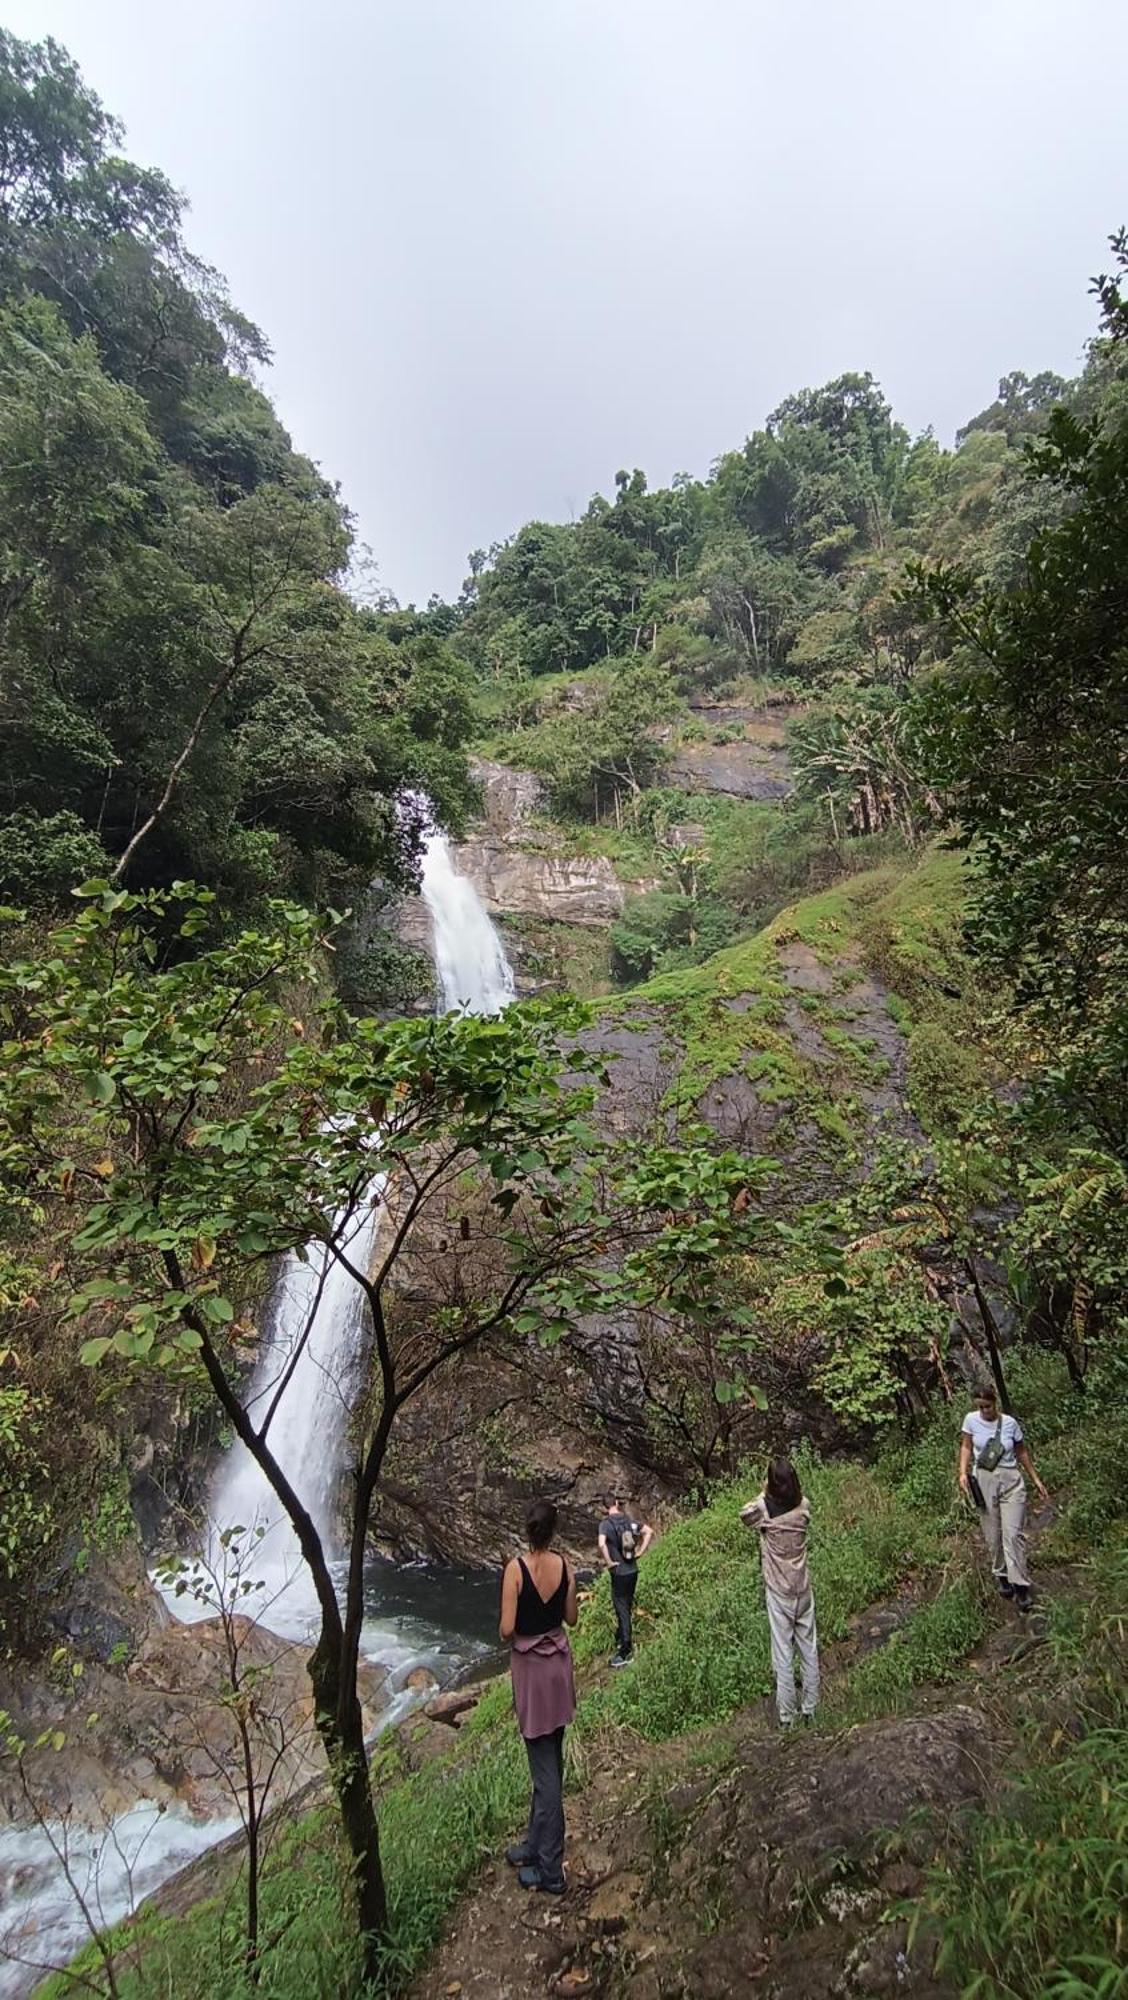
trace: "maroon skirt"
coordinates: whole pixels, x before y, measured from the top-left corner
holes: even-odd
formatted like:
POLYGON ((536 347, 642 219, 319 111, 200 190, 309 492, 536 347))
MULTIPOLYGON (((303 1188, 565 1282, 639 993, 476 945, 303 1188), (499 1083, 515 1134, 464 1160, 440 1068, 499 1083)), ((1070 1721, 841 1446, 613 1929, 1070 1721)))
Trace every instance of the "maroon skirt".
POLYGON ((511 1644, 511 1674, 517 1720, 522 1737, 533 1738, 550 1734, 571 1722, 576 1707, 572 1656, 568 1640, 562 1627, 544 1634, 532 1636, 516 1635, 511 1644))

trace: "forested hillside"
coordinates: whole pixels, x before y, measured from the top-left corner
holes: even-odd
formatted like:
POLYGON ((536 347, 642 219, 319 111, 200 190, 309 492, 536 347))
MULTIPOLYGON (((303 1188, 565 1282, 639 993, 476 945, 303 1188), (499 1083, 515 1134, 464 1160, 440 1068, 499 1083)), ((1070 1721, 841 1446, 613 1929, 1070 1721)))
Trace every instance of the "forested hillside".
POLYGON ((413 849, 391 806, 402 785, 426 785, 443 811, 458 815, 468 800, 461 746, 468 720, 464 674, 435 638, 396 632, 354 603, 345 586, 352 538, 347 510, 330 482, 295 450, 252 371, 270 357, 265 338, 230 302, 222 279, 192 256, 182 236, 183 201, 162 174, 119 156, 120 133, 58 46, 28 47, 6 33, 0 41, 0 465, 0 610, 3 651, 3 729, 0 744, 0 886, 10 899, 45 904, 84 876, 110 872, 138 887, 192 875, 243 907, 282 891, 343 903, 378 870, 396 874, 413 849))
POLYGON ((910 1976, 932 2000, 1122 2000, 1124 1532, 1128 1494, 1128 237, 1115 236, 1080 376, 1009 374, 951 444, 908 434, 869 373, 797 390, 710 469, 655 491, 635 469, 567 525, 535 521, 471 561, 459 602, 407 608, 361 585, 346 498, 291 442, 260 383, 269 347, 185 243, 185 203, 160 172, 121 157, 122 134, 61 48, 0 35, 0 1808, 58 1828, 59 1755, 74 1731, 83 1811, 109 1771, 114 1813, 139 1797, 213 1814, 222 1770, 249 1837, 246 1904, 185 1892, 191 1924, 149 1922, 83 1961, 89 1989, 114 1995, 355 1994, 462 1992, 496 1996, 516 1959, 491 1877, 430 1972, 421 1970, 486 1851, 513 1831, 519 1798, 502 1698, 488 1694, 456 1748, 408 1725, 371 1757, 372 1714, 419 1691, 361 1662, 372 1562, 497 1562, 533 1494, 553 1491, 576 1549, 610 1480, 638 1483, 668 1532, 643 1586, 636 1672, 605 1683, 606 1590, 583 1613, 578 1767, 594 1851, 629 1818, 628 1885, 598 1914, 612 1853, 537 1959, 536 1988, 661 2000, 734 1991, 732 1965, 772 1965, 776 2000, 897 1990, 910 1976), (260 1912, 256 1759, 284 1763, 266 1693, 307 1661, 259 1655, 235 1604, 213 1647, 159 1621, 148 1566, 203 1544, 210 1467, 234 1439, 263 1476, 312 1580, 306 1762, 319 1802, 273 1848, 260 1912), (796 1451, 825 1523, 816 1556, 837 1734, 806 1739, 803 1791, 757 1715, 766 1632, 734 1507, 780 1445, 796 1451), (1013 1646, 951 1506, 954 1411, 988 1378, 1042 1430, 1059 1510, 1041 1523, 1052 1618, 1013 1646), (413 898, 435 828, 456 839, 443 865, 499 922, 519 1002, 435 1013, 430 917, 413 898), (363 1337, 335 1388, 340 1426, 320 1519, 285 1474, 269 1427, 338 1278, 363 1337), (248 1384, 279 1314, 279 1272, 309 1305, 280 1389, 255 1406, 248 1384), (184 1749, 184 1712, 214 1668, 237 1777, 208 1738, 206 1783, 184 1749), (769 1822, 782 1795, 816 1886, 804 1904, 769 1822), (1009 1666, 1047 1642, 1028 1674, 1029 1740, 1008 1711, 1009 1666), (717 1857, 767 1852, 773 1856, 736 1896, 717 1857), (594 1768, 608 1745, 643 1797, 625 1802, 594 1768), (827 1774, 842 1854, 810 1817, 827 1774), (1027 1904, 1008 1893, 1030 1850, 1043 1857, 1027 1904), (911 1815, 919 1792, 940 1816, 926 1836, 911 1815), (980 1815, 962 1848, 950 1812, 980 1815), (160 1699, 174 1749, 148 1720, 160 1699))

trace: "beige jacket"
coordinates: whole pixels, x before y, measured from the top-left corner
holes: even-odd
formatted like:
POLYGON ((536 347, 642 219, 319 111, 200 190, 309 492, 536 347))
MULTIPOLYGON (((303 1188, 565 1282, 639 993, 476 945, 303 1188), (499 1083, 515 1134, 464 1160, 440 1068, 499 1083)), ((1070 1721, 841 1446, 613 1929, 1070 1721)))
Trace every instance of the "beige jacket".
POLYGON ((807 1559, 807 1535, 810 1518, 810 1504, 805 1498, 792 1510, 772 1517, 767 1510, 764 1493, 742 1509, 741 1518, 746 1525, 759 1529, 764 1586, 779 1596, 796 1599, 808 1596, 812 1588, 807 1559))

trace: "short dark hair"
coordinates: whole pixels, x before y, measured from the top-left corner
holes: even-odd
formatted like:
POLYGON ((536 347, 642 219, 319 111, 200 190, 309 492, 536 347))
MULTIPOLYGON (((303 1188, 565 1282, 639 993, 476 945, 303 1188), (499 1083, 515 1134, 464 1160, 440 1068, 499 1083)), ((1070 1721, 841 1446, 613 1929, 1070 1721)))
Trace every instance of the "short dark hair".
POLYGON ((554 1503, 547 1499, 540 1499, 531 1503, 526 1516, 526 1532, 530 1546, 534 1549, 546 1549, 552 1541, 557 1525, 557 1509, 554 1503))
POLYGON ((802 1490, 800 1481, 793 1463, 785 1457, 775 1457, 769 1464, 765 1490, 767 1499, 780 1512, 790 1511, 802 1502, 802 1490))

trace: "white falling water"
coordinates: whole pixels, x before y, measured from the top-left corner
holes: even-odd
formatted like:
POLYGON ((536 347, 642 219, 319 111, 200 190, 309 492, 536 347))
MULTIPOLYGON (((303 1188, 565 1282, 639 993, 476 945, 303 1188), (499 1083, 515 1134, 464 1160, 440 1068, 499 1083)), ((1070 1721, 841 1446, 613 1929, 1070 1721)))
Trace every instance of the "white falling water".
POLYGON ((434 954, 445 1010, 481 1015, 502 1013, 514 998, 514 978, 498 934, 470 878, 457 874, 447 837, 436 829, 429 837, 422 858, 421 893, 431 918, 434 954))
MULTIPOLYGON (((356 1392, 364 1339, 364 1295, 343 1264, 315 1241, 302 1257, 287 1255, 266 1308, 261 1351, 247 1397, 247 1409, 258 1426, 276 1401, 266 1436, 279 1466, 311 1516, 331 1564, 338 1555, 335 1507, 346 1429, 356 1392)), ((205 1561, 182 1574, 187 1590, 164 1587, 165 1600, 179 1618, 189 1621, 214 1615, 216 1588, 245 1598, 245 1608, 265 1626, 285 1637, 303 1639, 315 1625, 318 1607, 312 1579, 285 1511, 250 1452, 238 1440, 220 1462, 212 1479, 205 1561)), ((382 1180, 371 1184, 359 1209, 336 1217, 333 1231, 351 1266, 366 1272, 372 1263, 378 1229, 382 1180)))
MULTIPOLYGON (((327 1551, 336 1553, 335 1506, 349 1415, 359 1383, 364 1337, 362 1294, 347 1273, 315 1242, 306 1259, 286 1257, 266 1311, 262 1349, 247 1399, 257 1422, 279 1396, 267 1433, 276 1458, 316 1523, 327 1551)), ((282 1636, 303 1640, 315 1626, 317 1608, 311 1580, 280 1505, 242 1444, 235 1444, 219 1462, 212 1482, 205 1566, 189 1566, 180 1595, 164 1575, 157 1582, 176 1617, 189 1623, 215 1614, 215 1589, 251 1583, 246 1611, 282 1636), (243 1530, 234 1556, 221 1537, 236 1526, 243 1530)), ((193 1857, 223 1838, 236 1822, 198 1819, 142 1800, 115 1820, 108 1833, 72 1829, 67 1836, 71 1865, 91 1910, 102 1923, 114 1922, 193 1857)), ((37 1979, 26 1963, 64 1965, 85 1936, 85 1926, 49 1838, 33 1828, 0 1829, 0 2000, 26 1995, 37 1979)), ((422 860, 422 893, 432 919, 435 957, 445 1010, 496 1015, 513 999, 513 980, 499 938, 473 886, 455 871, 447 839, 435 828, 428 838, 422 860)), ((434 1656, 425 1637, 370 1619, 361 1637, 364 1653, 397 1671, 434 1656)), ((376 1178, 345 1232, 348 1260, 357 1268, 370 1268, 378 1239, 381 1184, 376 1178)), ((383 1716, 389 1722, 412 1697, 401 1693, 383 1716)))
MULTIPOLYGON (((267 1435, 274 1457, 312 1517, 331 1561, 338 1556, 335 1509, 348 1418, 358 1385, 365 1331, 362 1293, 350 1275, 319 1243, 308 1245, 305 1261, 293 1253, 286 1258, 266 1310, 263 1345, 248 1394, 248 1411, 260 1423, 277 1398, 267 1435)), ((317 1602, 311 1578, 283 1508, 250 1453, 238 1441, 220 1461, 212 1481, 205 1563, 182 1571, 178 1588, 163 1580, 162 1590, 175 1616, 188 1622, 214 1615, 216 1583, 228 1590, 250 1584, 245 1606, 261 1623, 283 1636, 304 1639, 317 1625, 317 1602)), ((470 880, 456 871, 447 836, 433 827, 421 857, 421 893, 431 918, 434 952, 444 1010, 493 1016, 514 998, 513 976, 497 932, 470 880)), ((350 1218, 343 1246, 354 1268, 369 1269, 377 1246, 382 1182, 376 1180, 361 1210, 350 1218)), ((383 1660, 400 1651, 388 1633, 366 1632, 366 1652, 383 1660)))

